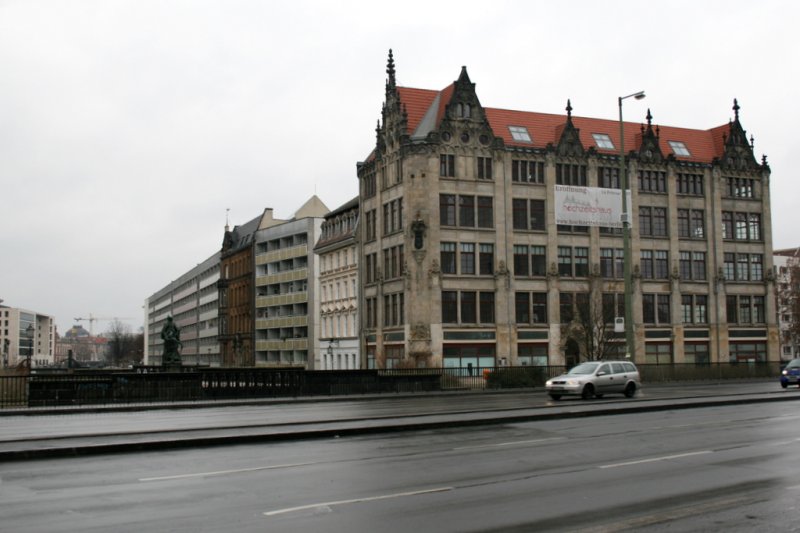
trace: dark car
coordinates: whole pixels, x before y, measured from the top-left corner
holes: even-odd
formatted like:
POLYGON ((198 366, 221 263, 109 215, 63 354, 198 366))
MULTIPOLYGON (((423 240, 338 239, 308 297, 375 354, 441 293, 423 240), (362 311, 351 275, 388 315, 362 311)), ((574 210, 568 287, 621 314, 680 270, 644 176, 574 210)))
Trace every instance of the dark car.
POLYGON ((800 386, 800 358, 795 358, 788 363, 783 369, 781 373, 780 380, 781 386, 786 389, 791 384, 800 386))

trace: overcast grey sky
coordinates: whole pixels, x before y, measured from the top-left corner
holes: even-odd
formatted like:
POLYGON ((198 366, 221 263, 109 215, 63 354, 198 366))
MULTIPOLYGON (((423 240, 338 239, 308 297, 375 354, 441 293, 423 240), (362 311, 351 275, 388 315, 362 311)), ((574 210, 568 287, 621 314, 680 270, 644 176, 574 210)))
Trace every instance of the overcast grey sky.
MULTIPOLYGON (((645 89, 647 100, 626 102, 625 120, 642 122, 649 106, 656 124, 705 129, 728 123, 734 96, 739 99, 742 126, 755 137, 756 157, 766 154, 772 170, 773 239, 776 248, 798 246, 800 179, 790 160, 796 140, 799 47, 796 29, 800 8, 790 1, 555 2, 533 1, 385 2, 141 0, 0 0, 0 298, 8 305, 54 315, 63 334, 78 316, 123 317, 135 332, 142 324, 144 299, 220 249, 227 207, 232 225, 243 223, 272 206, 278 218, 290 217, 314 192, 332 209, 358 194, 355 166, 372 150, 383 98, 387 52, 393 48, 399 85, 440 90, 455 80, 465 64, 483 106, 561 114, 570 97, 575 115, 617 119, 617 97, 645 89)), ((107 322, 97 322, 95 332, 105 331, 107 322)))

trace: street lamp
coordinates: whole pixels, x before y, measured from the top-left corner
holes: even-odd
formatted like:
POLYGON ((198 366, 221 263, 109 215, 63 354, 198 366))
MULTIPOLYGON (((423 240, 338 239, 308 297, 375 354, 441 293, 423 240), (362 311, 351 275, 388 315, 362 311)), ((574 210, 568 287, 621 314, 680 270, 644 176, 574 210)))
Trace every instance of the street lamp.
POLYGON ((628 209, 627 195, 629 191, 629 177, 625 165, 624 140, 624 127, 622 110, 623 100, 632 97, 638 100, 645 98, 644 90, 626 96, 618 97, 620 137, 619 156, 619 171, 623 186, 622 203, 624 278, 624 309, 625 315, 626 357, 635 359, 634 329, 632 307, 631 248, 630 235, 631 219, 628 209))

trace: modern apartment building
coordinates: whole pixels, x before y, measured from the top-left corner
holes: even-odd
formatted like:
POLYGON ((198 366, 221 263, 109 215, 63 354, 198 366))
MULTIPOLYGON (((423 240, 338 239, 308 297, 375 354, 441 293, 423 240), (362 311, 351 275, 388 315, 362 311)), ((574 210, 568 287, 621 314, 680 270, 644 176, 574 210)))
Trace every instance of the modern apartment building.
POLYGON ((170 315, 180 329, 181 350, 182 364, 187 365, 201 365, 220 366, 221 360, 218 332, 218 290, 217 285, 220 275, 220 253, 217 252, 145 300, 145 347, 144 364, 160 365, 163 352, 163 341, 160 336, 162 327, 170 315))
MULTIPOLYGON (((631 355, 637 363, 683 363, 779 360, 775 306, 769 186, 771 173, 765 155, 759 162, 740 120, 740 107, 735 100, 730 121, 704 130, 656 125, 649 110, 631 103, 628 115, 639 114, 644 120, 631 122, 575 116, 569 100, 564 115, 483 107, 465 67, 456 81, 441 90, 398 87, 390 51, 383 109, 374 148, 358 167, 361 220, 358 230, 362 276, 360 295, 362 346, 368 367, 571 364, 591 356, 582 342, 589 328, 578 319, 586 308, 601 307, 604 324, 625 314, 624 247, 620 228, 556 223, 556 216, 566 204, 557 202, 557 190, 620 189, 625 181, 620 170, 620 151, 631 189, 630 292, 634 351, 631 355)), ((623 334, 608 337, 609 356, 626 356, 623 334)))
POLYGON ((358 251, 356 237, 358 218, 358 197, 327 214, 321 228, 321 235, 314 249, 319 261, 320 341, 316 351, 319 355, 321 370, 358 369, 360 364, 358 309, 358 251))
POLYGON ((55 319, 51 316, 24 309, 0 305, 0 355, 2 368, 16 367, 22 365, 34 367, 48 366, 55 363, 55 319))
POLYGON ((324 217, 330 210, 314 195, 294 215, 290 220, 255 231, 255 353, 254 361, 256 366, 302 367, 309 369, 318 369, 322 364, 315 349, 319 342, 319 267, 312 247, 319 238, 324 217))

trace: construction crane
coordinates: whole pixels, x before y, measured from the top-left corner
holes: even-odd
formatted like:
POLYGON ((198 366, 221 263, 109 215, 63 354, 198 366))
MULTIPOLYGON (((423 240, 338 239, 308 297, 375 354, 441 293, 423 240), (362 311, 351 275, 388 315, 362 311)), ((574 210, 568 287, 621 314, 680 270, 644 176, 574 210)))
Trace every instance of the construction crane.
POLYGON ((90 326, 89 331, 91 337, 94 337, 93 326, 94 322, 100 320, 131 320, 134 318, 128 317, 95 317, 90 313, 88 318, 78 317, 74 318, 74 321, 79 322, 84 321, 88 321, 90 326))

